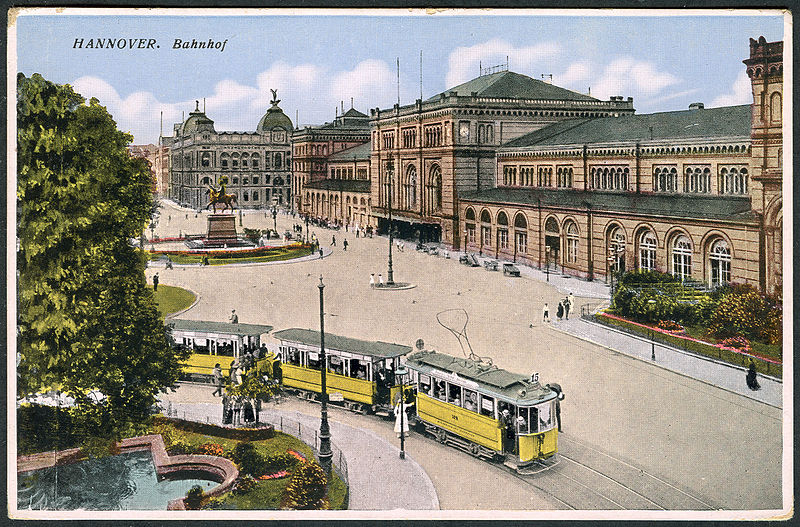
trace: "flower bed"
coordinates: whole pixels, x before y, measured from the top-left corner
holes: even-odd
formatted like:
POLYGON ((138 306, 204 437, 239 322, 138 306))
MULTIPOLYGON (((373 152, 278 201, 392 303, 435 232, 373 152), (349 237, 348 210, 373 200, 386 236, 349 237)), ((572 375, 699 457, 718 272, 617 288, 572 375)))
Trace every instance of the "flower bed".
POLYGON ((723 344, 724 341, 716 344, 685 335, 678 335, 673 332, 634 322, 612 314, 601 312, 596 315, 596 320, 607 325, 614 326, 649 338, 651 332, 658 335, 659 339, 669 344, 696 353, 719 359, 732 364, 747 366, 750 359, 759 359, 755 361, 757 370, 765 374, 780 377, 782 373, 782 364, 780 360, 754 353, 750 350, 744 351, 736 347, 723 344))
POLYGON ((191 432, 205 435, 216 436, 239 441, 255 441, 259 440, 270 439, 275 436, 275 431, 272 425, 265 424, 258 428, 235 428, 173 418, 168 418, 161 416, 153 416, 153 422, 155 425, 169 423, 176 428, 187 432, 191 432))

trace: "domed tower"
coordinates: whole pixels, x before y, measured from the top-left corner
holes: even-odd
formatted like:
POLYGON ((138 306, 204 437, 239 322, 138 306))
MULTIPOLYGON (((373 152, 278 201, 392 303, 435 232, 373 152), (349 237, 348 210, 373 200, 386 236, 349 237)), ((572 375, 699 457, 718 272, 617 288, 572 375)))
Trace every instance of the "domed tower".
POLYGON ((277 105, 280 101, 277 97, 277 91, 271 89, 273 96, 271 103, 272 106, 268 109, 266 114, 260 120, 256 130, 258 133, 266 135, 270 137, 270 141, 274 143, 284 143, 289 141, 290 135, 293 129, 293 125, 289 117, 285 115, 282 109, 277 105))
POLYGON ((783 165, 782 160, 783 143, 782 138, 783 60, 783 41, 769 42, 762 36, 757 40, 750 38, 750 57, 743 61, 747 68, 747 73, 751 80, 753 97, 751 133, 752 147, 751 162, 752 180, 748 190, 752 199, 752 207, 759 215, 763 222, 761 232, 760 287, 768 292, 775 292, 782 287, 782 194, 783 165))
POLYGON ((205 131, 207 132, 216 133, 214 127, 214 121, 207 117, 205 113, 199 110, 199 101, 196 101, 196 107, 195 111, 191 112, 188 119, 184 123, 181 131, 183 135, 190 135, 196 133, 205 131))

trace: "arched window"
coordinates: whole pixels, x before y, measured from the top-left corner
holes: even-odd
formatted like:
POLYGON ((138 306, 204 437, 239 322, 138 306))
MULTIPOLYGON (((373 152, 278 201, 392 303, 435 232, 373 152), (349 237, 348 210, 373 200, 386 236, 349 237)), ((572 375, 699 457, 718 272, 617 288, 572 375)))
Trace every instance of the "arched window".
POLYGON ((609 231, 608 240, 609 266, 611 272, 620 273, 625 271, 625 260, 626 238, 624 230, 620 226, 615 226, 609 231))
POLYGON ((258 195, 258 191, 253 191, 252 196, 253 201, 258 201, 259 197, 258 195))
POLYGON ((655 262, 656 256, 657 241, 654 234, 649 230, 642 232, 639 239, 639 270, 655 271, 656 266, 655 262))
POLYGON ((476 228, 475 219, 476 219, 474 210, 471 207, 466 209, 465 215, 466 225, 465 224, 466 232, 465 231, 466 238, 467 243, 475 243, 476 232, 476 228))
POLYGON ((714 287, 722 285, 730 282, 731 274, 731 258, 730 249, 726 241, 722 239, 716 239, 710 246, 709 255, 710 277, 710 285, 714 287))
POLYGON ((501 211, 497 217, 498 230, 497 228, 498 244, 498 249, 508 249, 508 219, 506 213, 501 211))
POLYGON ((567 252, 566 257, 568 263, 577 263, 578 259, 579 235, 577 226, 574 221, 570 221, 565 225, 566 239, 566 250, 567 252))
POLYGON ((409 165, 406 172, 406 190, 405 188, 406 202, 407 206, 413 209, 416 207, 416 187, 417 183, 416 172, 416 167, 412 165, 409 165))
POLYGON ((515 238, 516 254, 527 254, 527 221, 523 213, 518 213, 515 217, 514 223, 515 231, 515 238))
POLYGON ((487 247, 491 246, 491 218, 489 213, 486 209, 481 212, 481 245, 487 247))
POLYGON ((782 119, 782 98, 780 92, 776 92, 771 95, 770 100, 770 121, 774 123, 780 122, 782 119))
POLYGON ((434 164, 430 169, 427 188, 427 199, 428 207, 430 212, 437 211, 442 208, 442 181, 441 170, 438 164, 434 164))
POLYGON ((691 277, 692 261, 692 245, 690 239, 684 235, 679 235, 674 240, 672 246, 672 273, 683 281, 691 277))

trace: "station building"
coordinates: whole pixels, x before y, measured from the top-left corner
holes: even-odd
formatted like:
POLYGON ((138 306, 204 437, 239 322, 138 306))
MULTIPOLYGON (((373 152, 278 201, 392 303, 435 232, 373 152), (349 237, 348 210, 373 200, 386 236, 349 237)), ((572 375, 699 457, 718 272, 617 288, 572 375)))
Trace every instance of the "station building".
POLYGON ((782 42, 768 43, 762 38, 750 41, 750 56, 745 62, 752 85, 754 104, 708 109, 698 103, 683 111, 565 120, 507 142, 497 149, 497 178, 492 188, 460 193, 458 217, 463 219, 466 249, 499 258, 523 262, 590 279, 628 269, 652 269, 715 285, 730 282, 748 283, 771 293, 780 290, 782 282, 782 42))
POLYGON ((291 143, 293 124, 278 106, 279 101, 274 97, 269 108, 259 121, 255 131, 250 132, 216 131, 212 120, 197 106, 185 121, 174 125, 174 136, 161 139, 163 143, 168 145, 171 157, 169 171, 169 197, 179 203, 197 209, 204 208, 208 202, 208 184, 218 187, 221 176, 227 176, 228 182, 225 192, 237 195, 237 203, 240 208, 266 208, 274 206, 288 206, 291 202, 291 143))
MULTIPOLYGON (((292 191, 294 209, 304 214, 309 213, 316 217, 333 219, 342 217, 341 203, 335 214, 331 209, 331 197, 325 184, 320 182, 328 179, 329 173, 328 161, 329 157, 362 144, 369 143, 369 117, 352 107, 346 113, 342 102, 342 113, 332 121, 318 126, 308 126, 296 129, 292 136, 292 148, 294 153, 292 191), (325 196, 325 204, 321 203, 325 196)), ((331 179, 346 180, 366 179, 360 168, 351 165, 339 167, 345 175, 335 170, 330 173, 331 179), (348 177, 348 170, 352 171, 348 177)), ((337 194, 333 193, 334 200, 337 194)))

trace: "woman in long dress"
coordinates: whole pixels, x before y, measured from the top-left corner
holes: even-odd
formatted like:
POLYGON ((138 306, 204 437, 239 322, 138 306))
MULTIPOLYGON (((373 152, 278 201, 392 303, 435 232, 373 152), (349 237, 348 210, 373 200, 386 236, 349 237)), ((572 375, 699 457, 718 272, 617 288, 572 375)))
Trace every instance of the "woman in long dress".
POLYGON ((408 415, 401 415, 410 407, 415 403, 404 403, 401 396, 394 408, 395 422, 394 431, 399 439, 401 436, 401 418, 402 420, 402 434, 407 437, 409 433, 409 422, 408 415))

